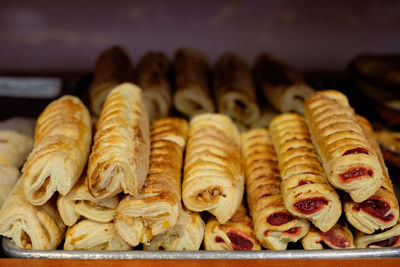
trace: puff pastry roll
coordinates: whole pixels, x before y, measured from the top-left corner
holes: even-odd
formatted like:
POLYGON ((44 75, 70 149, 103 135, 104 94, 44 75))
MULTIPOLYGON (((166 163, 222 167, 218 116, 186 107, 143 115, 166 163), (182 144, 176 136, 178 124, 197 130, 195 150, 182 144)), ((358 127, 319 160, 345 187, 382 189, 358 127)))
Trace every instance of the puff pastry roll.
POLYGON ((101 53, 95 63, 93 81, 89 89, 90 108, 93 114, 99 116, 107 96, 114 87, 124 82, 132 82, 134 73, 132 64, 128 54, 122 47, 117 46, 113 46, 101 53))
POLYGON ((371 235, 375 230, 382 230, 391 227, 396 224, 399 218, 399 208, 398 201, 394 192, 392 184, 386 167, 384 161, 384 159, 377 142, 371 125, 366 118, 360 116, 356 116, 366 136, 371 147, 377 155, 381 166, 384 177, 384 181, 383 184, 374 195, 360 203, 356 203, 347 197, 344 203, 344 209, 348 222, 360 231, 371 235))
POLYGON ((216 216, 218 222, 223 223, 227 222, 231 216, 235 213, 242 201, 244 188, 244 172, 240 147, 240 135, 237 128, 230 118, 222 114, 205 114, 198 115, 191 119, 190 123, 184 168, 184 176, 182 186, 182 196, 183 202, 188 209, 194 211, 208 211, 216 216))
POLYGON ((88 164, 88 186, 91 193, 96 199, 104 199, 114 196, 123 191, 134 196, 138 194, 143 184, 147 174, 149 161, 150 144, 149 131, 149 124, 143 96, 141 89, 133 84, 127 83, 123 83, 112 90, 105 101, 103 110, 97 123, 97 129, 94 138, 94 143, 88 164))
POLYGON ((26 199, 23 187, 23 181, 21 178, 15 185, 5 201, 0 213, 0 235, 2 235, 12 239, 19 248, 43 250, 55 249, 64 237, 65 227, 59 215, 56 207, 55 198, 50 199, 46 204, 39 206, 34 206, 26 199))
POLYGON ((325 172, 314 148, 304 117, 294 113, 285 113, 274 118, 270 125, 270 131, 273 142, 278 155, 279 167, 282 179, 281 188, 285 205, 289 212, 296 216, 308 219, 312 221, 314 225, 322 231, 328 231, 338 220, 341 214, 342 210, 341 204, 339 196, 335 190, 329 183, 326 177, 325 172))
POLYGON ((86 164, 89 154, 92 136, 92 127, 89 112, 80 99, 74 96, 63 96, 48 105, 38 118, 35 131, 34 147, 22 169, 24 184, 24 189, 27 199, 34 205, 42 205, 48 201, 53 195, 57 191, 65 195, 71 190, 79 178, 86 164))
POLYGON ((130 250, 131 248, 119 235, 117 231, 113 222, 105 223, 97 222, 86 219, 68 228, 66 233, 64 246, 64 250, 130 250))
POLYGON ((398 222, 397 224, 390 229, 383 232, 375 233, 376 234, 367 235, 361 232, 357 232, 355 242, 356 247, 359 248, 380 248, 395 247, 399 247, 400 245, 400 223, 398 222))
POLYGON ((174 105, 177 110, 191 118, 197 114, 214 112, 215 109, 209 87, 209 68, 207 59, 203 53, 197 50, 188 48, 183 48, 178 50, 175 54, 174 62, 175 82, 174 105))
POLYGON ((165 232, 154 237, 150 242, 143 245, 144 250, 185 250, 190 251, 199 250, 200 247, 203 240, 205 224, 201 217, 199 213, 190 211, 186 209, 183 209, 175 226, 165 232))
POLYGON ((400 168, 400 132, 391 131, 385 130, 375 131, 375 133, 379 143, 382 148, 382 152, 385 160, 394 165, 400 168))
POLYGON ((341 189, 349 193, 352 199, 357 202, 361 202, 372 196, 379 188, 383 182, 383 173, 377 156, 368 141, 361 127, 358 122, 353 109, 350 107, 346 96, 338 91, 330 90, 317 92, 305 102, 305 112, 307 123, 309 127, 314 144, 321 159, 329 181, 335 187, 341 189))
POLYGON ((138 85, 142 88, 145 99, 146 106, 150 122, 163 118, 168 116, 172 101, 171 90, 170 84, 168 78, 170 71, 170 64, 168 59, 164 53, 158 52, 148 52, 140 59, 137 71, 138 81, 138 85))
POLYGON ((161 233, 171 228, 175 225, 182 210, 181 203, 181 174, 184 148, 186 143, 188 127, 186 121, 178 118, 167 118, 153 122, 150 129, 151 143, 150 160, 149 171, 145 183, 140 192, 137 196, 125 196, 118 206, 116 221, 116 226, 119 233, 130 245, 135 246, 140 242, 145 243, 152 239, 156 235, 161 233))
POLYGON ((274 108, 282 112, 296 112, 302 114, 304 113, 304 107, 303 107, 305 99, 312 95, 314 91, 311 87, 307 85, 302 75, 292 66, 278 58, 275 58, 267 54, 261 54, 256 59, 254 67, 254 74, 257 85, 261 88, 264 95, 274 108))
POLYGON ((18 179, 19 177, 20 179, 20 173, 19 169, 11 165, 8 165, 0 164, 0 209, 3 204, 8 194, 16 183, 18 179))
POLYGON ((243 134, 241 139, 243 157, 245 165, 247 201, 252 219, 254 223, 254 231, 257 238, 263 247, 275 250, 282 250, 286 249, 288 242, 296 242, 308 232, 309 226, 309 222, 303 219, 299 219, 289 213, 285 207, 280 188, 281 181, 276 154, 267 129, 254 129, 243 134))

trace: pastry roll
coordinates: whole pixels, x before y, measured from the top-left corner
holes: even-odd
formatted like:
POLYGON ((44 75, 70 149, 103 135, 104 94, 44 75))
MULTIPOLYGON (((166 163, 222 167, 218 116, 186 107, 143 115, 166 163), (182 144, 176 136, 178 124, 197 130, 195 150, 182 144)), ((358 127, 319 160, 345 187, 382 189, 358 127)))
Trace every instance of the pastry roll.
POLYGON ((182 187, 182 196, 183 202, 188 209, 194 211, 208 211, 214 215, 220 223, 225 223, 238 209, 243 197, 244 185, 244 172, 242 164, 240 145, 240 136, 237 128, 230 118, 222 114, 204 114, 193 117, 190 122, 184 169, 184 175, 182 187))
POLYGON ((355 242, 356 247, 359 248, 380 248, 395 247, 399 247, 400 245, 400 223, 397 223, 395 226, 390 229, 383 232, 379 232, 374 234, 368 235, 365 234, 361 232, 357 232, 355 242))
POLYGON ((234 121, 238 121, 246 124, 250 124, 258 118, 260 113, 256 97, 256 90, 249 67, 243 60, 233 53, 226 53, 220 57, 215 66, 214 71, 214 90, 219 112, 230 116, 234 121))
POLYGON ((183 209, 175 226, 161 234, 154 237, 150 242, 143 245, 144 250, 185 250, 190 251, 199 250, 200 247, 203 240, 205 224, 201 217, 199 213, 183 209))
POLYGON ((74 225, 68 228, 66 233, 64 246, 64 250, 130 250, 131 248, 119 235, 116 230, 113 222, 104 223, 92 221, 88 219, 85 219, 74 225))
POLYGON ((148 170, 150 146, 149 129, 149 124, 143 96, 141 89, 133 84, 125 83, 118 86, 112 90, 105 101, 103 110, 97 123, 97 129, 94 138, 94 143, 88 164, 88 186, 91 193, 96 199, 104 199, 114 196, 123 191, 134 196, 138 194, 145 180, 148 170))
POLYGON ((213 217, 211 215, 205 226, 204 241, 203 240, 205 250, 261 250, 261 247, 254 234, 253 228, 253 224, 250 218, 246 214, 246 209, 242 204, 235 214, 224 224, 220 223, 213 217))
POLYGON ((365 117, 357 116, 357 118, 366 136, 371 147, 377 155, 381 166, 384 177, 384 181, 383 184, 374 195, 360 203, 356 203, 347 197, 344 203, 344 209, 348 222, 360 231, 371 235, 376 230, 382 230, 391 227, 396 224, 399 218, 399 208, 398 201, 394 192, 392 184, 386 167, 384 161, 384 159, 377 142, 371 125, 365 117))
POLYGON ((314 90, 307 85, 303 77, 294 67, 279 59, 273 57, 267 54, 262 54, 257 57, 254 67, 254 73, 256 82, 261 89, 265 97, 271 104, 274 108, 282 112, 296 112, 302 114, 304 113, 304 109, 303 105, 305 100, 306 99, 313 94, 314 90))
POLYGON ((279 167, 282 179, 281 188, 285 205, 289 212, 298 217, 308 219, 312 221, 314 225, 322 231, 328 231, 338 220, 342 211, 341 204, 339 196, 335 190, 329 183, 326 177, 325 172, 315 150, 305 121, 303 116, 293 113, 285 113, 274 118, 270 125, 270 129, 271 137, 278 155, 279 167))
POLYGON ((207 59, 204 54, 197 50, 186 48, 182 48, 176 52, 174 61, 175 83, 174 105, 177 110, 191 118, 197 114, 214 112, 214 104, 210 94, 209 83, 209 71, 207 59))
POLYGON ((55 198, 50 199, 46 204, 39 206, 34 206, 26 199, 23 187, 23 181, 21 178, 15 185, 5 201, 0 213, 0 235, 2 235, 12 239, 19 248, 29 249, 46 250, 55 249, 64 237, 65 226, 62 221, 59 215, 56 207, 55 198))
POLYGON ((24 189, 27 199, 34 205, 42 205, 48 201, 53 195, 57 191, 65 195, 71 190, 79 178, 86 164, 90 149, 92 134, 92 127, 89 112, 80 99, 74 96, 63 96, 48 105, 38 118, 35 131, 34 147, 22 169, 22 179, 24 179, 24 189))
POLYGON ((163 53, 149 52, 143 56, 139 62, 137 71, 138 79, 138 85, 142 88, 145 99, 146 106, 150 122, 166 117, 167 117, 170 109, 172 100, 171 93, 171 88, 168 79, 170 71, 170 64, 168 59, 163 53))
POLYGON ((107 96, 112 89, 123 82, 132 82, 134 73, 132 64, 128 54, 122 47, 117 46, 113 46, 100 54, 95 63, 93 81, 89 89, 90 106, 91 112, 97 116, 100 115, 104 102, 107 96))
POLYGON ((382 148, 382 152, 385 160, 399 168, 400 168, 400 132, 391 131, 385 130, 375 131, 378 141, 382 148))
POLYGON ((308 234, 304 237, 301 241, 303 248, 307 250, 328 249, 344 249, 355 248, 353 239, 353 235, 345 223, 341 224, 342 223, 336 223, 329 231, 323 232, 315 228, 311 227, 308 234))
POLYGON ((3 204, 8 194, 11 190, 17 181, 20 176, 20 172, 19 169, 11 165, 8 165, 0 164, 0 209, 3 204))
POLYGON ((266 108, 263 108, 260 114, 260 115, 250 126, 251 129, 266 128, 268 128, 270 123, 274 117, 278 115, 279 113, 273 109, 269 107, 264 107, 266 108))
POLYGON ((140 242, 145 243, 152 239, 156 235, 161 233, 171 228, 175 225, 182 210, 181 203, 181 174, 183 157, 183 153, 186 142, 188 126, 186 121, 178 118, 167 118, 152 122, 150 130, 150 137, 151 143, 149 171, 145 183, 140 192, 137 196, 125 196, 118 206, 116 221, 116 226, 119 233, 130 245, 135 246, 140 242))
POLYGON ((361 127, 358 122, 353 109, 350 107, 346 96, 338 91, 330 90, 317 92, 305 102, 305 112, 307 123, 309 127, 314 144, 321 159, 329 181, 335 187, 341 189, 349 193, 352 199, 357 202, 361 202, 369 198, 379 189, 383 182, 383 173, 377 156, 368 141, 361 127))
POLYGON ((276 154, 267 129, 255 129, 242 134, 242 152, 245 165, 247 201, 252 219, 254 223, 254 231, 257 238, 263 247, 275 250, 282 250, 286 249, 288 242, 296 242, 308 232, 309 224, 307 220, 297 218, 289 213, 289 211, 285 208, 280 188, 281 181, 276 154))

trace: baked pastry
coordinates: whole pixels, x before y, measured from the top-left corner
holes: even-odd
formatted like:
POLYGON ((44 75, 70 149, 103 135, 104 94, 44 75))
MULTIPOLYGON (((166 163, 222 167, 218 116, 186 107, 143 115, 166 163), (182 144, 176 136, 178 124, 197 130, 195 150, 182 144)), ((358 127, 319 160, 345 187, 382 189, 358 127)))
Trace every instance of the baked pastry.
POLYGON ((168 59, 163 52, 147 52, 140 60, 138 65, 137 74, 138 78, 137 79, 138 85, 142 88, 145 99, 146 107, 150 122, 163 118, 168 116, 172 101, 171 91, 171 87, 169 83, 168 78, 170 71, 170 64, 168 59))
POLYGON ((123 198, 118 207, 116 221, 115 219, 117 229, 120 234, 130 245, 135 246, 140 243, 146 243, 155 236, 175 226, 182 209, 181 204, 181 174, 183 157, 183 153, 186 142, 188 127, 186 121, 178 118, 167 118, 152 122, 150 129, 151 143, 149 171, 145 182, 139 194, 135 196, 128 195, 123 198))
POLYGON ((400 132, 396 131, 384 130, 375 131, 376 137, 382 149, 382 153, 384 157, 385 160, 390 163, 399 168, 400 168, 400 132))
POLYGON ((254 234, 253 228, 253 224, 250 218, 246 215, 247 211, 243 205, 241 205, 235 214, 224 224, 219 223, 212 215, 207 222, 205 228, 204 239, 203 241, 205 250, 261 250, 261 247, 254 234))
POLYGON ((199 213, 189 211, 183 208, 178 220, 174 227, 154 237, 150 242, 143 245, 144 250, 186 250, 188 251, 199 250, 200 247, 203 240, 205 224, 201 217, 199 213))
POLYGON ((364 233, 371 234, 377 230, 382 230, 391 227, 396 224, 399 219, 399 205, 386 167, 384 161, 384 159, 374 135, 373 128, 366 118, 359 116, 357 116, 358 121, 362 128, 364 133, 366 136, 371 147, 377 155, 381 166, 384 177, 383 185, 379 188, 377 192, 369 198, 359 203, 353 202, 350 197, 345 198, 344 205, 344 209, 347 219, 355 228, 364 233))
POLYGON ((383 182, 383 173, 377 156, 371 147, 361 127, 358 122, 353 109, 350 107, 346 96, 338 91, 330 90, 317 92, 305 102, 305 114, 313 142, 321 159, 329 181, 335 187, 341 189, 347 192, 355 202, 361 202, 369 198, 379 189, 383 182))
POLYGON ((80 99, 74 96, 63 96, 49 104, 41 114, 37 120, 34 142, 34 147, 23 167, 22 172, 22 178, 24 181, 24 189, 27 199, 34 205, 43 205, 51 198, 56 191, 65 196, 71 190, 79 178, 86 164, 89 154, 92 137, 92 127, 89 112, 80 99))
POLYGON ((304 113, 304 108, 303 106, 305 99, 312 95, 314 91, 311 87, 307 85, 303 77, 294 67, 283 61, 265 53, 258 56, 254 65, 254 74, 257 85, 261 88, 265 97, 274 108, 282 112, 296 112, 302 114, 304 113))
POLYGON ((88 164, 88 186, 91 193, 96 199, 102 199, 112 197, 123 191, 134 196, 138 194, 145 180, 148 170, 150 146, 149 129, 149 124, 143 96, 141 89, 133 84, 127 83, 123 83, 112 90, 105 101, 103 110, 97 123, 97 129, 94 138, 94 143, 88 164))
POLYGON ((315 228, 311 227, 309 232, 301 241, 303 248, 307 250, 326 249, 344 249, 355 248, 353 239, 353 235, 345 223, 336 223, 329 231, 323 232, 315 228))
POLYGON ((260 115, 250 126, 251 129, 266 128, 268 128, 270 123, 274 117, 278 115, 279 113, 275 110, 270 107, 266 107, 262 109, 260 115))
POLYGON ((59 215, 56 207, 55 198, 53 198, 43 205, 39 206, 34 206, 26 199, 23 187, 23 181, 21 178, 15 185, 5 201, 0 213, 0 235, 11 238, 19 248, 28 249, 47 250, 56 248, 64 237, 65 227, 59 215))
POLYGON ((254 232, 258 240, 262 246, 268 249, 278 250, 284 250, 289 242, 296 242, 308 232, 309 226, 309 221, 292 216, 285 207, 280 188, 281 180, 276 154, 267 129, 255 129, 242 134, 241 139, 243 158, 245 165, 247 200, 250 212, 254 225, 254 232))
POLYGON ((89 89, 90 108, 93 114, 99 116, 107 96, 112 89, 123 82, 132 82, 134 73, 132 64, 128 54, 121 46, 114 46, 107 49, 100 54, 95 63, 93 81, 89 89))
POLYGON ((242 161, 240 147, 240 136, 237 128, 230 118, 222 114, 203 114, 198 115, 191 119, 189 129, 184 168, 184 174, 182 186, 182 196, 183 202, 188 209, 194 211, 208 211, 216 216, 219 223, 225 223, 236 211, 242 201, 244 188, 244 170, 242 165, 242 161))
POLYGON ((389 229, 383 232, 380 232, 369 235, 367 235, 361 232, 357 232, 355 242, 356 248, 377 248, 400 247, 400 223, 397 223, 396 225, 389 229))
POLYGON ((274 118, 270 124, 270 132, 278 157, 280 173, 282 178, 281 189, 285 205, 289 212, 295 216, 308 219, 312 221, 314 225, 322 231, 328 231, 338 220, 342 211, 341 204, 339 196, 333 187, 329 184, 324 170, 312 143, 304 117, 294 113, 285 113, 274 118))
POLYGON ((226 53, 219 58, 214 68, 214 88, 215 96, 219 112, 229 116, 234 120, 246 124, 250 124, 258 118, 260 113, 256 97, 256 90, 249 67, 240 57, 232 53, 226 53))
POLYGON ((11 165, 8 165, 0 164, 0 208, 1 208, 8 194, 11 190, 17 181, 20 177, 20 173, 19 169, 11 165))
POLYGON ((174 105, 178 111, 190 117, 203 113, 211 113, 215 110, 209 87, 209 71, 207 59, 203 53, 197 50, 188 48, 182 48, 176 51, 174 61, 175 82, 174 105))

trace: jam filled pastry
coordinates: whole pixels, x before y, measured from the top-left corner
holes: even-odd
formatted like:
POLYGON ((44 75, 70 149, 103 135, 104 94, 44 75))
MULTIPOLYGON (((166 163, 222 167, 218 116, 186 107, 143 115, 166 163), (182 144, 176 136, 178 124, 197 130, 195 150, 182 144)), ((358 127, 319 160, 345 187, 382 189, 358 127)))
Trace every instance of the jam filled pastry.
POLYGON ((55 198, 51 198, 46 204, 39 206, 34 206, 26 199, 23 187, 23 181, 21 178, 13 188, 9 195, 8 195, 0 212, 0 235, 11 238, 17 247, 25 249, 50 250, 56 248, 64 237, 65 227, 59 215, 56 207, 55 198))
POLYGON ((102 199, 112 197, 123 191, 127 194, 136 195, 138 194, 145 180, 148 169, 150 148, 149 123, 142 92, 140 88, 130 83, 125 83, 118 86, 111 91, 106 100, 97 125, 97 129, 94 138, 94 143, 88 164, 88 186, 91 193, 96 199, 102 199))
POLYGON ((215 111, 213 100, 210 94, 209 83, 209 68, 207 59, 203 53, 194 49, 186 48, 181 48, 175 54, 174 64, 175 82, 174 107, 180 112, 190 117, 203 113, 209 113, 215 111))
POLYGON ((292 216, 284 205, 283 199, 280 188, 281 181, 276 154, 268 132, 266 129, 255 129, 242 134, 242 141, 241 139, 243 157, 245 165, 247 201, 252 219, 254 223, 254 231, 257 238, 263 247, 275 250, 282 250, 286 249, 288 242, 296 242, 308 232, 309 228, 309 221, 292 216))
POLYGON ((357 116, 359 122, 366 136, 371 147, 377 155, 381 166, 384 177, 384 181, 382 185, 375 194, 360 203, 353 202, 347 195, 344 202, 344 209, 348 222, 360 231, 370 235, 376 230, 382 230, 391 227, 396 224, 399 218, 399 208, 398 201, 394 192, 392 184, 388 174, 380 148, 376 140, 371 124, 363 117, 357 116))
POLYGON ((126 195, 118 206, 116 221, 115 219, 117 229, 120 234, 129 244, 133 246, 150 241, 154 236, 174 227, 182 210, 181 201, 181 174, 184 148, 186 143, 188 128, 186 120, 175 118, 167 118, 156 121, 151 124, 150 131, 151 148, 150 153, 150 162, 148 174, 145 183, 137 196, 126 195))
POLYGON ((149 52, 140 59, 137 70, 137 79, 138 85, 142 88, 145 99, 146 106, 150 122, 166 117, 167 117, 172 103, 171 88, 168 78, 171 70, 168 58, 162 52, 149 52))
POLYGON ((396 247, 400 247, 400 221, 395 226, 383 232, 380 232, 369 235, 365 234, 361 232, 357 232, 355 242, 356 248, 381 248, 396 247))
POLYGON ((195 116, 190 122, 187 147, 186 151, 182 189, 182 196, 183 202, 188 209, 194 211, 208 211, 214 215, 220 223, 226 223, 239 207, 243 197, 244 187, 244 171, 241 154, 240 143, 240 135, 237 128, 230 118, 222 114, 204 114, 195 116))
POLYGON ((24 184, 24 189, 27 199, 34 205, 44 205, 53 195, 57 191, 64 195, 68 194, 79 178, 86 164, 90 150, 92 135, 92 127, 89 112, 80 99, 74 96, 63 96, 48 105, 38 118, 35 131, 34 147, 22 169, 24 184))
POLYGON ((214 90, 219 112, 229 116, 234 120, 246 124, 250 124, 258 118, 260 113, 256 97, 256 91, 251 72, 247 64, 243 60, 233 53, 226 53, 220 57, 215 66, 214 71, 214 90))
POLYGON ((199 249, 203 240, 205 224, 201 217, 199 213, 190 211, 183 209, 175 226, 165 232, 154 237, 150 242, 143 245, 144 250, 179 250, 194 251, 199 249))
POLYGON ((335 187, 341 189, 347 192, 355 202, 361 202, 369 198, 379 189, 383 182, 383 173, 377 156, 369 143, 367 138, 358 122, 353 109, 350 107, 346 96, 337 91, 331 90, 317 92, 305 102, 305 112, 307 123, 309 127, 314 144, 321 159, 329 181, 335 187))
POLYGON ((122 47, 117 46, 113 46, 100 54, 95 63, 93 81, 89 89, 90 107, 91 110, 94 115, 99 116, 101 112, 105 99, 111 90, 118 85, 124 82, 132 82, 134 73, 132 64, 128 54, 122 47))
POLYGON ((325 172, 314 148, 304 117, 300 115, 292 113, 287 113, 276 116, 272 121, 270 125, 270 132, 274 146, 278 156, 279 167, 282 179, 281 188, 285 206, 291 214, 298 217, 307 219, 313 222, 314 225, 322 231, 328 231, 338 220, 342 212, 341 202, 339 196, 335 190, 328 182, 325 172))
POLYGON ((205 250, 261 250, 261 247, 256 238, 253 231, 253 224, 250 218, 246 214, 246 209, 242 204, 235 214, 224 224, 220 223, 211 215, 205 226, 204 241, 203 240, 205 250))
POLYGON ((304 109, 303 105, 305 100, 306 99, 313 94, 314 90, 307 85, 303 77, 294 67, 279 59, 273 57, 267 54, 261 54, 256 59, 254 67, 254 73, 257 85, 261 88, 264 95, 274 108, 282 112, 296 112, 302 114, 304 113, 304 109))
POLYGON ((11 190, 20 177, 20 173, 19 169, 11 165, 8 165, 0 164, 0 209, 3 204, 7 196, 7 195, 11 190))

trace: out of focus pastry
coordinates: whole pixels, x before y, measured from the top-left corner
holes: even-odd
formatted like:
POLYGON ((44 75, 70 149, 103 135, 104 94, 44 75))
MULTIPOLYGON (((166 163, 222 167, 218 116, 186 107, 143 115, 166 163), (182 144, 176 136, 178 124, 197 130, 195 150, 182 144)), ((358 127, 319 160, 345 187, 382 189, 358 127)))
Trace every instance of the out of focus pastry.
POLYGON ((326 249, 344 249, 355 248, 354 243, 353 236, 350 230, 345 223, 336 223, 329 231, 323 232, 315 228, 311 227, 309 232, 301 241, 303 248, 307 250, 326 249))
POLYGON ((3 204, 8 194, 11 190, 20 177, 20 173, 19 169, 11 165, 8 165, 0 164, 0 209, 3 204))
POLYGON ((376 137, 382 149, 382 152, 385 160, 394 165, 400 168, 400 132, 398 131, 381 130, 374 132, 376 133, 376 137))
POLYGON ((270 123, 274 117, 278 115, 279 113, 275 110, 272 108, 267 106, 267 107, 262 108, 260 115, 250 126, 251 129, 266 128, 268 128, 270 123))

